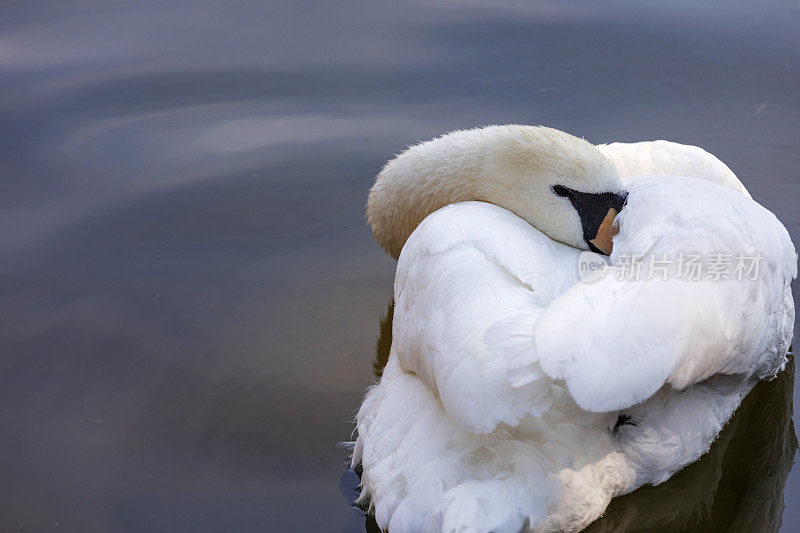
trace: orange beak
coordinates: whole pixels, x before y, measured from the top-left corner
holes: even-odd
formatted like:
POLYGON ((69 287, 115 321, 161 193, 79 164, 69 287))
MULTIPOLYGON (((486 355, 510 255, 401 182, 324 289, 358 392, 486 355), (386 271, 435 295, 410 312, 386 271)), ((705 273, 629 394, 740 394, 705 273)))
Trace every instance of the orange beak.
POLYGON ((615 208, 610 208, 599 227, 595 238, 589 241, 603 253, 607 255, 611 254, 613 247, 612 239, 619 231, 619 226, 614 224, 615 219, 618 212, 615 208))

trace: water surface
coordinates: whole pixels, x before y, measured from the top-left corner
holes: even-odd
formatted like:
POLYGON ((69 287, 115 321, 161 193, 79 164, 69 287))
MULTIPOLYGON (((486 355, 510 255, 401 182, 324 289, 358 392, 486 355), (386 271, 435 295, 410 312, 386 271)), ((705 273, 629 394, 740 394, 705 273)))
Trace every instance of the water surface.
MULTIPOLYGON (((704 146, 730 165, 758 201, 776 213, 800 244, 800 130, 800 4, 788 2, 714 4, 625 2, 394 2, 318 2, 94 1, 0 2, 0 349, 0 531, 363 531, 364 516, 348 505, 339 482, 347 455, 336 443, 348 440, 364 388, 371 383, 380 319, 390 301, 394 264, 373 242, 362 218, 366 192, 383 162, 408 144, 456 128, 495 123, 545 124, 600 142, 664 138, 704 146)), ((790 443, 791 379, 764 386, 772 411, 742 410, 722 451, 668 488, 672 492, 717 475, 727 492, 713 501, 736 501, 762 474, 737 475, 736 443, 759 431, 776 435, 763 445, 790 443)), ((659 522, 658 492, 613 503, 606 527, 659 522)), ((800 531, 800 473, 792 471, 786 483, 782 531, 800 531)), ((769 487, 772 516, 782 509, 779 491, 769 487)), ((789 452, 771 449, 777 476, 789 452)))

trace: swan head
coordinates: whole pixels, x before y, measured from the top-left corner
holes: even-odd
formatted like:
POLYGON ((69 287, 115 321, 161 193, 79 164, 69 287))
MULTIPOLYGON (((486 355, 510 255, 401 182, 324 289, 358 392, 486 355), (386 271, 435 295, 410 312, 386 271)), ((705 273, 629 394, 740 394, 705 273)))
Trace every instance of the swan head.
POLYGON ((427 215, 448 204, 472 200, 489 202, 509 210, 552 239, 580 249, 610 254, 615 231, 614 218, 624 206, 627 195, 618 172, 612 163, 591 143, 558 130, 540 126, 504 125, 457 131, 411 147, 387 163, 370 192, 367 208, 367 217, 377 241, 393 256, 397 257, 408 236, 427 215))

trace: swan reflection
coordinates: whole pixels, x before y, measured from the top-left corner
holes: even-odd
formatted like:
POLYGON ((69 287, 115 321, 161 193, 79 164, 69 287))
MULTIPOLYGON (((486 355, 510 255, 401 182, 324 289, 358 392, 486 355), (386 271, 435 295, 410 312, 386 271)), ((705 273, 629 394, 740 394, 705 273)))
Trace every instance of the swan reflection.
MULTIPOLYGON (((793 407, 794 359, 791 351, 786 368, 773 381, 760 381, 746 397, 739 408, 725 426, 707 453, 660 485, 642 487, 631 493, 613 499, 602 517, 584 530, 593 533, 632 531, 665 532, 692 531, 714 532, 719 531, 775 531, 779 529, 784 508, 783 490, 798 448, 792 417, 793 407)), ((376 378, 380 378, 388 360, 392 336, 393 302, 381 317, 373 369, 376 378)), ((343 492, 357 495, 357 476, 351 472, 342 478, 343 492)), ((368 533, 381 531, 372 516, 367 515, 365 526, 368 533)))

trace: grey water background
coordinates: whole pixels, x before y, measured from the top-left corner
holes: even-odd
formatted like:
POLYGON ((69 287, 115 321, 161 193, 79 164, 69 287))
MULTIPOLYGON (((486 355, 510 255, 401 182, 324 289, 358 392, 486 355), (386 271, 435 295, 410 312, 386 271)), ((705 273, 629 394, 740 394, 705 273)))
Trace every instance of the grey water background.
MULTIPOLYGON (((351 438, 351 419, 372 376, 379 321, 391 299, 394 262, 380 251, 363 222, 367 188, 384 161, 407 145, 456 128, 507 122, 551 125, 597 142, 666 139, 703 146, 729 164, 757 200, 777 214, 800 244, 800 5, 796 2, 525 2, 521 1, 343 2, 67 1, 3 1, 0 8, 0 531, 364 531, 364 518, 339 491, 347 453, 336 444, 351 438)), ((800 531, 800 471, 794 469, 786 482, 782 531, 800 531)))

